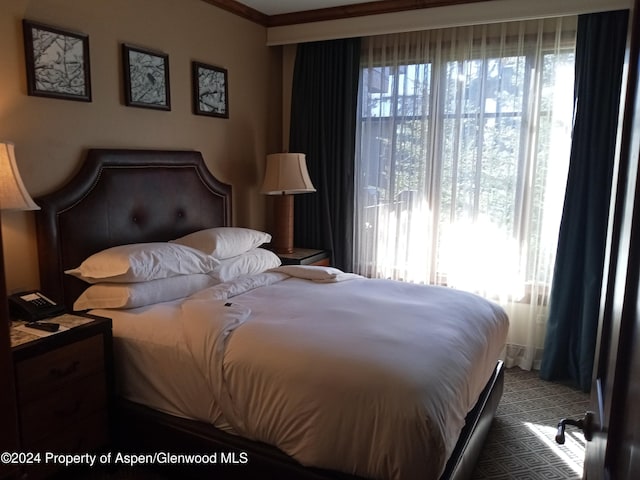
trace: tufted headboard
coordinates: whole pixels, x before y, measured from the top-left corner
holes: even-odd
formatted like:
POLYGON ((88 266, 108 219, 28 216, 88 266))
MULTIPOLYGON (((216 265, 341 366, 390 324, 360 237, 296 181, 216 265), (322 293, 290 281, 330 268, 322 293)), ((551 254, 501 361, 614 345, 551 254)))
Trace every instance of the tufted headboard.
POLYGON ((63 272, 79 265, 88 256, 106 248, 122 244, 159 241, 167 241, 203 228, 229 225, 231 221, 231 186, 218 181, 208 170, 200 153, 195 151, 177 151, 114 149, 90 149, 79 172, 64 186, 53 193, 37 198, 36 202, 41 208, 36 217, 41 290, 57 302, 62 302, 71 311, 73 302, 88 285, 63 272))

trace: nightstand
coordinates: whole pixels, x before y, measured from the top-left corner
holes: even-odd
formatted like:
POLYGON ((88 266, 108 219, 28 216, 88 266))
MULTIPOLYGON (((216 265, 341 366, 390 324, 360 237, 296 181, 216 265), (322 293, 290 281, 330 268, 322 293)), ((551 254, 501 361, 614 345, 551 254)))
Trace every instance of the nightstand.
POLYGON ((45 452, 62 453, 89 453, 109 444, 109 415, 112 393, 112 339, 111 320, 106 318, 72 314, 46 319, 61 325, 60 331, 46 335, 46 332, 24 328, 25 322, 13 322, 11 330, 12 352, 14 363, 19 424, 22 452, 41 453, 42 461, 24 466, 29 480, 43 478, 58 470, 61 466, 44 462, 45 452))
POLYGON ((293 252, 289 254, 277 254, 281 260, 283 265, 305 265, 328 266, 330 265, 330 252, 326 250, 311 249, 303 248, 294 248, 293 252))

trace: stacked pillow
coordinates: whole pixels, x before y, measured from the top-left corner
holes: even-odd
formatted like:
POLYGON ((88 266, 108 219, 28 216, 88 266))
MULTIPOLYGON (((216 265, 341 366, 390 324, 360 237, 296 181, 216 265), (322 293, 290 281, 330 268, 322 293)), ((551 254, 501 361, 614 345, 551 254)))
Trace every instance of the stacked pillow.
POLYGON ((231 280, 239 276, 254 274, 279 266, 281 260, 270 251, 258 247, 271 240, 271 236, 266 233, 246 228, 230 227, 217 227, 196 232, 169 242, 138 243, 112 247, 90 256, 79 267, 65 272, 92 284, 74 303, 74 310, 85 310, 97 308, 133 308, 183 298, 214 284, 231 280))
POLYGON ((227 259, 240 255, 271 241, 271 236, 267 233, 254 230, 248 228, 234 227, 216 227, 195 232, 172 241, 171 243, 177 244, 193 248, 210 255, 217 259, 227 259))
POLYGON ((271 268, 275 268, 281 264, 280 260, 273 252, 257 247, 272 240, 270 234, 246 228, 232 227, 218 227, 195 232, 175 240, 173 243, 191 247, 208 254, 219 260, 220 265, 215 268, 211 275, 217 282, 225 282, 242 275, 250 275, 260 273, 271 268))
POLYGON ((172 277, 176 276, 210 272, 220 263, 217 259, 196 249, 177 244, 161 242, 121 245, 107 249, 90 256, 77 268, 65 272, 92 284, 104 282, 111 283, 120 283, 141 282, 172 277))

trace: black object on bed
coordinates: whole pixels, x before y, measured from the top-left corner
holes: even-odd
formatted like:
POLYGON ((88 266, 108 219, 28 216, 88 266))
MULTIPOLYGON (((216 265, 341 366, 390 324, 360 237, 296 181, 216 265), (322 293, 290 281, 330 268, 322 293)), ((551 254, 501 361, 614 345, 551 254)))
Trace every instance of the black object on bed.
MULTIPOLYGON (((106 248, 122 244, 166 241, 205 228, 231 225, 231 187, 215 179, 206 167, 200 152, 188 151, 94 149, 89 151, 82 167, 69 183, 57 191, 36 200, 42 209, 37 215, 37 228, 41 283, 44 292, 71 310, 74 301, 87 284, 63 272, 75 267, 90 255, 106 248)), ((236 452, 236 458, 241 460, 240 453, 246 451, 251 461, 245 465, 234 464, 206 466, 183 465, 192 475, 211 478, 212 472, 240 478, 259 474, 259 478, 332 479, 359 478, 341 473, 305 467, 274 447, 223 432, 205 423, 177 418, 125 400, 119 400, 116 415, 118 421, 115 448, 130 452, 236 452)), ((470 477, 494 416, 503 389, 503 369, 500 361, 469 416, 441 479, 465 479, 470 477)))

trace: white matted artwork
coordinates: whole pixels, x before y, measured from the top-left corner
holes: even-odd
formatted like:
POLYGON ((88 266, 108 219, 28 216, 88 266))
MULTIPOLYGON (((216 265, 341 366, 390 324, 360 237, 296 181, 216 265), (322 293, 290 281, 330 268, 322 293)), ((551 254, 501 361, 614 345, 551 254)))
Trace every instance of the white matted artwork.
POLYGON ((193 113, 199 115, 203 115, 224 118, 229 118, 228 85, 228 77, 226 69, 198 62, 192 62, 193 100, 193 113))
POLYGON ((27 89, 29 95, 91 102, 91 93, 89 51, 88 35, 34 22, 23 19, 23 29, 27 75, 27 89))
POLYGON ((169 74, 169 62, 168 55, 164 53, 123 44, 122 49, 125 96, 126 105, 131 106, 164 110, 171 110, 169 74))

